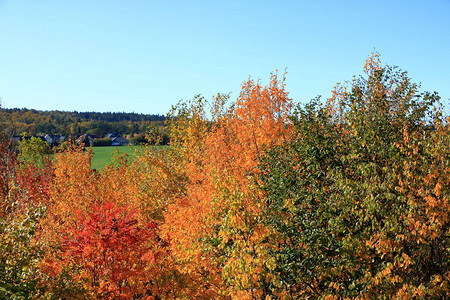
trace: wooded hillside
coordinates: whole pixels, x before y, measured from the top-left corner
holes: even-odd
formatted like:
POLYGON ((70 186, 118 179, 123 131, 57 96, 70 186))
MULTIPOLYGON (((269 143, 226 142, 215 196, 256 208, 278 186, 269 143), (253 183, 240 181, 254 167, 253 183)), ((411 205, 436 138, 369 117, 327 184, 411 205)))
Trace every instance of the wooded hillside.
POLYGON ((115 132, 122 135, 146 132, 149 125, 160 126, 164 123, 165 117, 161 115, 152 115, 148 114, 107 112, 103 113, 95 112, 84 112, 44 111, 22 108, 14 108, 10 109, 1 109, 0 114, 0 126, 11 135, 19 135, 25 133, 28 135, 37 135, 54 134, 70 136, 78 136, 82 134, 96 135, 102 137, 111 132, 115 132))

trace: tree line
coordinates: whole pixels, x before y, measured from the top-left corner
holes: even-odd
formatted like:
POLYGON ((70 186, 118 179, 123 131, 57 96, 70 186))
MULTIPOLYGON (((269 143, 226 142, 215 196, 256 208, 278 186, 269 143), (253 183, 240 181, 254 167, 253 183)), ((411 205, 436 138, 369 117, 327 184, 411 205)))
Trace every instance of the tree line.
POLYGON ((168 116, 167 124, 171 146, 162 151, 148 147, 139 148, 135 160, 119 155, 101 172, 90 170, 90 155, 74 146, 50 159, 45 155, 17 155, 6 138, 0 145, 2 177, 0 183, 1 200, 0 223, 0 294, 2 298, 73 299, 379 299, 389 298, 410 299, 424 298, 445 299, 450 291, 450 188, 450 118, 443 116, 437 93, 421 92, 404 72, 395 67, 383 65, 376 53, 367 58, 363 75, 334 88, 332 97, 324 101, 317 98, 304 105, 295 104, 285 91, 284 77, 274 73, 266 87, 250 79, 244 83, 239 98, 231 104, 229 95, 220 94, 209 103, 202 96, 177 104, 168 116))
POLYGON ((140 133, 145 133, 150 125, 158 127, 162 126, 166 116, 155 114, 145 114, 118 112, 79 112, 75 111, 71 112, 59 111, 41 111, 32 109, 20 108, 2 108, 0 114, 0 126, 10 135, 18 135, 25 134, 35 136, 49 134, 71 136, 78 136, 83 134, 94 135, 102 137, 111 132, 116 132, 122 135, 140 133))

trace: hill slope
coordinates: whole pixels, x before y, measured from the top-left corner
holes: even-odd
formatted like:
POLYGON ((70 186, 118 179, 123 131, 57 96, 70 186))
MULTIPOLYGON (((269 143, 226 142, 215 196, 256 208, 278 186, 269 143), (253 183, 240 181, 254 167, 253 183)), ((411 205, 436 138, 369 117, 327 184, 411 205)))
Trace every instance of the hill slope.
POLYGON ((70 136, 75 136, 86 133, 94 135, 103 136, 109 132, 116 132, 121 134, 125 134, 145 132, 150 125, 155 126, 162 126, 166 116, 155 114, 145 114, 118 112, 89 112, 44 111, 22 108, 13 108, 11 109, 1 109, 0 114, 0 127, 9 135, 15 135, 25 133, 29 135, 58 134, 70 136))

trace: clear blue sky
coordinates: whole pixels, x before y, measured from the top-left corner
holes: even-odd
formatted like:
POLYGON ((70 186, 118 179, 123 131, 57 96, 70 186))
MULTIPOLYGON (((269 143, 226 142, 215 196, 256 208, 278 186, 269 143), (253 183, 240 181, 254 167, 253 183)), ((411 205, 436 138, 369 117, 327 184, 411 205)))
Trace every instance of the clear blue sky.
POLYGON ((423 90, 439 92, 445 105, 450 101, 450 0, 404 1, 349 1, 289 1, 278 0, 239 1, 99 0, 0 0, 0 95, 6 108, 22 107, 46 110, 116 111, 164 114, 180 99, 190 99, 198 93, 209 99, 218 92, 231 93, 234 99, 238 96, 241 83, 250 76, 267 84, 271 71, 287 69, 287 89, 295 101, 304 103, 318 95, 328 98, 334 85, 361 73, 365 58, 376 48, 385 63, 398 66, 407 71, 414 82, 421 83, 423 90))

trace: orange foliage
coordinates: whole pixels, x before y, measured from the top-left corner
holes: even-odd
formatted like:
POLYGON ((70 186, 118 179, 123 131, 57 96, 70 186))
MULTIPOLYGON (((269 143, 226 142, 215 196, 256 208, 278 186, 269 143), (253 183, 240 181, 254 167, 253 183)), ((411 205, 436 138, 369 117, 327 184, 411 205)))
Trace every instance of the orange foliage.
MULTIPOLYGON (((60 286, 62 278, 69 276, 72 282, 80 284, 79 289, 84 289, 93 298, 112 298, 117 297, 126 298, 146 296, 166 297, 179 291, 177 278, 168 255, 169 244, 160 238, 158 229, 151 212, 154 207, 150 202, 154 199, 147 199, 140 186, 144 178, 124 157, 117 158, 116 162, 99 173, 90 169, 91 153, 73 149, 66 152, 57 154, 55 164, 55 175, 51 187, 51 199, 46 218, 42 222, 39 237, 42 241, 46 241, 46 255, 41 264, 42 271, 50 276, 47 281, 47 290, 56 295, 64 295, 68 287, 60 286)), ((81 290, 78 295, 83 295, 81 290)))
POLYGON ((76 211, 79 211, 86 215, 95 201, 97 196, 96 179, 97 174, 91 170, 90 165, 91 153, 87 153, 75 148, 71 148, 67 152, 55 154, 54 179, 50 187, 50 196, 51 198, 48 209, 47 217, 42 221, 44 230, 42 231, 43 239, 50 243, 60 240, 61 234, 68 231, 66 229, 74 226, 76 217, 76 211))
POLYGON ((76 224, 62 240, 62 249, 59 260, 53 262, 73 267, 73 279, 82 283, 92 298, 105 299, 117 298, 128 299, 138 296, 162 295, 161 287, 156 282, 158 278, 159 264, 165 255, 165 244, 157 237, 156 224, 147 224, 141 227, 127 208, 119 208, 108 201, 99 206, 95 205, 87 216, 80 213, 77 217, 76 224))
MULTIPOLYGON (((180 197, 174 205, 169 205, 163 230, 172 239, 172 248, 181 272, 190 274, 193 281, 197 283, 198 295, 205 294, 215 297, 233 296, 239 290, 240 296, 256 293, 257 281, 264 276, 263 270, 272 268, 270 258, 268 261, 267 250, 261 243, 268 233, 268 229, 261 224, 261 207, 264 196, 257 187, 257 165, 260 157, 265 149, 282 142, 289 132, 288 114, 291 108, 291 101, 284 89, 284 78, 280 81, 276 75, 272 75, 270 86, 264 87, 251 80, 244 83, 240 97, 232 110, 225 112, 223 99, 219 96, 213 106, 213 121, 208 131, 202 126, 191 126, 190 130, 194 136, 199 136, 194 146, 189 140, 181 145, 181 150, 189 154, 186 166, 186 174, 189 180, 186 187, 186 194, 180 197)), ((193 125, 206 124, 202 113, 196 113, 193 125)))

